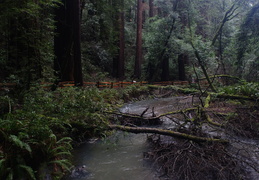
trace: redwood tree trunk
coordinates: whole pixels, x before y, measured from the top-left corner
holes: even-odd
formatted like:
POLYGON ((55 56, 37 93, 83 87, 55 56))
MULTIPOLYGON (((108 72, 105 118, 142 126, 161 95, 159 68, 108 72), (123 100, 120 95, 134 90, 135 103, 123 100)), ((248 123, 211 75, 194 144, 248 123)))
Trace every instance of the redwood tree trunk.
POLYGON ((65 51, 64 53, 65 57, 66 58, 62 59, 61 65, 62 64, 61 68, 62 76, 61 80, 64 81, 74 81, 74 69, 73 44, 73 24, 74 26, 73 20, 74 22, 73 13, 73 7, 74 1, 70 0, 64 0, 65 10, 65 15, 66 19, 65 24, 65 29, 63 38, 65 39, 65 43, 62 45, 65 46, 65 51))
POLYGON ((58 6, 60 7, 55 8, 55 18, 54 16, 55 24, 55 29, 54 34, 55 32, 54 43, 54 52, 55 56, 54 61, 54 71, 55 75, 60 81, 62 79, 61 66, 63 57, 64 59, 64 54, 65 50, 63 45, 65 41, 62 37, 62 36, 64 36, 65 23, 64 25, 65 17, 65 7, 62 5, 58 6))
POLYGON ((185 65, 188 60, 188 56, 184 54, 180 54, 178 57, 178 64, 179 80, 184 81, 186 80, 185 67, 185 65))
POLYGON ((154 5, 153 0, 149 0, 149 17, 153 17, 154 15, 154 5))
POLYGON ((163 81, 168 81, 169 79, 169 57, 166 53, 162 58, 163 58, 162 61, 162 68, 161 66, 162 70, 161 79, 163 81))
POLYGON ((141 71, 142 55, 142 4, 142 0, 137 0, 137 30, 136 47, 136 55, 135 60, 134 77, 136 78, 140 78, 141 76, 141 71))
POLYGON ((83 84, 82 70, 81 57, 81 25, 80 8, 80 0, 73 0, 74 2, 74 8, 73 12, 74 22, 73 28, 74 42, 74 48, 73 46, 74 52, 74 76, 75 84, 78 86, 82 86, 83 84))
POLYGON ((54 69, 59 81, 75 81, 78 86, 83 84, 82 74, 81 59, 81 50, 80 41, 81 37, 80 24, 80 0, 62 0, 62 5, 55 9, 55 18, 56 26, 55 33, 56 35, 54 39, 54 50, 55 54, 54 65, 54 69))
POLYGON ((125 46, 125 36, 124 25, 125 27, 124 18, 124 12, 122 12, 124 11, 120 12, 119 22, 120 28, 120 32, 119 49, 119 53, 118 70, 118 76, 120 80, 123 80, 125 73, 124 69, 125 67, 125 58, 124 54, 125 46))

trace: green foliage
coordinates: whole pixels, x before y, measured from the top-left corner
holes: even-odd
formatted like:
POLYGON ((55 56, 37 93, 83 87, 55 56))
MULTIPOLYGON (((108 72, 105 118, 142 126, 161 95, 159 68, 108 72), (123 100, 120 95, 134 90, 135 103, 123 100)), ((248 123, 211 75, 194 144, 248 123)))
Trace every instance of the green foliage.
MULTIPOLYGON (((92 66, 98 67, 98 71, 104 71, 112 74, 113 70, 113 58, 117 56, 118 50, 119 29, 118 22, 118 15, 119 11, 123 9, 123 5, 121 1, 106 1, 102 0, 96 1, 92 1, 86 0, 86 2, 83 13, 82 20, 82 49, 83 59, 86 63, 85 67, 82 68, 87 70, 84 72, 87 74, 95 73, 94 68, 87 68, 87 66, 92 66), (94 72, 89 72, 89 69, 93 69, 94 72)), ((129 1, 126 3, 130 3, 129 1)))
POLYGON ((228 94, 238 95, 242 95, 251 97, 257 99, 259 98, 259 83, 245 82, 241 85, 237 85, 224 87, 220 90, 220 92, 228 94))
POLYGON ((133 86, 129 86, 123 89, 122 93, 122 97, 125 102, 131 101, 134 100, 140 100, 142 97, 143 94, 144 97, 142 98, 145 98, 149 95, 149 91, 150 91, 149 87, 147 86, 131 85, 133 86))
POLYGON ((100 130, 105 127, 103 125, 107 124, 107 117, 100 113, 107 109, 113 107, 109 104, 115 104, 115 100, 116 92, 113 90, 106 90, 102 92, 95 88, 90 88, 86 90, 78 88, 69 88, 59 89, 55 92, 47 92, 41 89, 29 92, 25 97, 24 110, 29 111, 33 113, 38 114, 44 119, 48 120, 50 126, 55 129, 60 130, 63 134, 62 136, 72 130, 72 134, 78 129, 74 129, 73 125, 79 126, 77 125, 80 124, 82 129, 95 129, 95 126, 99 126, 100 130))
MULTIPOLYGON (((69 159, 66 158, 70 156, 71 144, 71 138, 65 137, 64 138, 60 137, 60 140, 57 140, 57 136, 52 133, 56 129, 53 126, 52 121, 48 121, 49 118, 44 117, 33 112, 28 112, 19 110, 12 114, 8 114, 5 119, 0 119, 1 130, 0 136, 1 142, 1 150, 2 158, 0 167, 1 171, 0 178, 5 179, 8 177, 14 177, 10 179, 22 178, 21 177, 32 179, 36 179, 36 171, 38 167, 40 167, 41 163, 46 162, 51 165, 52 165, 53 169, 56 164, 59 165, 57 161, 63 161, 67 163, 67 166, 60 166, 60 170, 64 168, 68 168, 69 163, 69 159)), ((59 126, 63 125, 59 121, 59 126)))
POLYGON ((151 81, 159 81, 160 79, 162 70, 161 69, 161 65, 163 57, 169 57, 171 63, 169 63, 170 65, 170 71, 177 71, 176 69, 175 62, 174 62, 177 57, 174 55, 180 52, 179 47, 175 40, 177 32, 173 31, 171 34, 170 30, 173 26, 177 26, 174 21, 177 16, 178 15, 173 12, 167 17, 162 18, 157 16, 151 18, 147 21, 145 25, 146 29, 144 34, 143 32, 144 46, 147 50, 147 52, 145 55, 145 59, 147 59, 146 64, 145 62, 146 75, 146 79, 149 79, 151 81), (161 31, 161 29, 163 29, 166 31, 161 31))
MULTIPOLYGON (((16 179, 22 177, 28 179, 37 179, 43 175, 39 173, 45 173, 44 168, 51 172, 54 172, 53 177, 60 177, 63 171, 67 170, 71 167, 70 160, 73 141, 79 141, 92 136, 105 136, 108 123, 108 118, 103 112, 118 106, 118 104, 123 103, 120 99, 121 95, 114 89, 106 89, 101 91, 96 88, 80 89, 82 88, 69 88, 59 89, 55 91, 47 91, 42 88, 36 87, 24 94, 24 103, 16 110, 11 112, 7 111, 0 121, 0 179, 16 179), (36 173, 39 169, 43 170, 36 173)), ((7 97, 6 102, 9 102, 7 97)))
POLYGON ((9 119, 10 117, 6 120, 0 119, 1 130, 0 128, 1 149, 0 154, 1 152, 0 174, 0 178, 3 179, 15 179, 23 177, 25 177, 29 179, 36 179, 35 177, 35 173, 32 167, 28 166, 28 158, 31 157, 32 153, 31 145, 29 142, 29 136, 22 132, 17 129, 24 129, 24 125, 22 121, 17 121, 13 119, 9 119))
POLYGON ((44 0, 34 1, 26 0, 16 1, 6 0, 0 4, 1 13, 0 14, 0 29, 1 33, 0 36, 3 40, 0 44, 0 62, 1 66, 0 69, 2 72, 1 76, 6 80, 11 77, 15 77, 15 80, 26 84, 19 84, 23 86, 27 85, 31 81, 43 77, 47 78, 52 77, 51 63, 53 56, 53 49, 52 43, 54 26, 53 13, 52 9, 56 6, 59 0, 44 0))

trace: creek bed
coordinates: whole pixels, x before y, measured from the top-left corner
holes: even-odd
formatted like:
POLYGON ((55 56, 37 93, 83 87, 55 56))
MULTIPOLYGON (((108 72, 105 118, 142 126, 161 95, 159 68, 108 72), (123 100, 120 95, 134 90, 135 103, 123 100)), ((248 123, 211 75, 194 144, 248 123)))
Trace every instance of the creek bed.
POLYGON ((147 151, 148 145, 146 142, 146 134, 136 134, 128 133, 118 132, 105 140, 92 140, 81 146, 74 151, 75 158, 74 159, 74 164, 78 166, 86 165, 86 170, 90 173, 85 177, 79 179, 86 180, 103 180, 101 179, 110 180, 157 180, 156 175, 153 173, 152 168, 148 162, 143 159, 143 152, 147 151))
MULTIPOLYGON (((136 134, 117 132, 117 133, 108 138, 103 141, 102 140, 90 141, 78 148, 74 152, 74 164, 78 166, 85 165, 88 172, 89 172, 88 176, 80 179, 103 180, 101 179, 112 180, 116 179, 121 180, 155 180, 159 179, 152 165, 147 160, 143 159, 143 152, 148 151, 148 144, 146 141, 146 134, 136 134)), ((248 138, 242 138, 226 134, 223 129, 216 129, 216 131, 205 126, 203 131, 213 136, 223 137, 230 140, 230 145, 228 148, 229 153, 234 157, 240 159, 246 163, 247 171, 249 174, 249 180, 255 180, 259 179, 259 173, 254 169, 248 166, 252 162, 255 166, 259 165, 259 153, 258 140, 252 140, 248 138)), ((120 113, 141 114, 145 109, 149 108, 144 116, 150 116, 154 113, 157 115, 167 112, 192 107, 192 103, 198 102, 189 96, 185 97, 174 97, 158 99, 146 100, 127 104, 120 109, 120 113)), ((160 126, 163 128, 173 127, 175 125, 167 117, 162 118, 164 123, 160 126)))

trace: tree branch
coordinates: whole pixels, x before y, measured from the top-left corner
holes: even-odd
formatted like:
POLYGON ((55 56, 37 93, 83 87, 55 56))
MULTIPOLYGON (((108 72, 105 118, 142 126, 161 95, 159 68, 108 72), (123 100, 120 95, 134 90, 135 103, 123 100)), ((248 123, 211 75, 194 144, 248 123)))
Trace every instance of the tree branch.
POLYGON ((109 125, 109 128, 128 132, 137 133, 150 133, 163 135, 185 139, 191 140, 197 142, 213 142, 228 143, 228 140, 223 139, 209 138, 205 137, 201 137, 193 135, 182 133, 170 130, 167 130, 155 128, 137 127, 133 127, 117 125, 109 125))

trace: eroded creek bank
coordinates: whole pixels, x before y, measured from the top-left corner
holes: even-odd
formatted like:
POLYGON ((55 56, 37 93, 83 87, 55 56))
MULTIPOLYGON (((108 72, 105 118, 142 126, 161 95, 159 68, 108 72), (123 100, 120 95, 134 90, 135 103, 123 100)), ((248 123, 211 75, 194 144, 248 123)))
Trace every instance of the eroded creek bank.
MULTIPOLYGON (((233 179, 238 178, 242 179, 257 180, 259 177, 258 169, 259 165, 259 159, 258 138, 239 136, 236 129, 228 126, 232 126, 224 121, 226 115, 220 115, 219 110, 229 108, 225 105, 220 102, 212 108, 217 107, 217 114, 215 110, 206 109, 207 113, 218 123, 225 124, 222 127, 203 122, 198 125, 192 120, 197 114, 194 112, 180 113, 161 117, 162 124, 151 127, 176 130, 187 134, 189 130, 200 136, 223 138, 229 141, 228 145, 213 143, 198 143, 188 140, 156 135, 152 136, 144 134, 135 134, 122 132, 118 132, 111 136, 103 140, 92 140, 75 150, 74 155, 75 155, 74 164, 78 166, 86 165, 87 175, 81 177, 77 179, 114 180, 133 180, 182 179, 198 179, 202 177, 208 179, 233 179)), ((158 116, 164 113, 190 108, 199 104, 200 100, 191 96, 174 97, 146 100, 127 104, 120 109, 120 113, 139 115, 145 117, 158 116)), ((129 125, 133 126, 131 119, 124 119, 124 125, 129 125)), ((121 119, 122 117, 116 115, 116 118, 121 119)), ((228 112, 236 110, 232 108, 228 112)), ((142 125, 146 127, 151 125, 142 125)))

